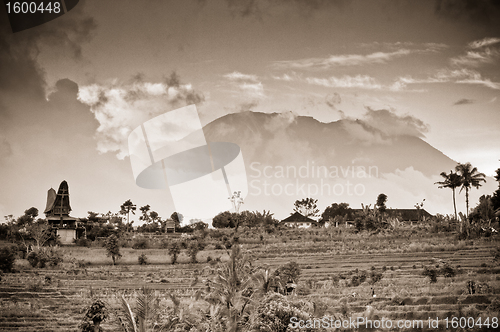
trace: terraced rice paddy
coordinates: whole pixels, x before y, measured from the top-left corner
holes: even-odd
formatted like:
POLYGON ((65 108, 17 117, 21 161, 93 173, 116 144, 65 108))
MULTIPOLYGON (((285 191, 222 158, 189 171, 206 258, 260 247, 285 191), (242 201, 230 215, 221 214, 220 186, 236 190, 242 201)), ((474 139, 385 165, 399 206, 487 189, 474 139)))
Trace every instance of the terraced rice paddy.
MULTIPOLYGON (((425 326, 406 330, 425 331, 437 331, 428 327, 428 320, 438 318, 442 322, 447 317, 480 317, 492 319, 500 313, 500 267, 493 262, 492 249, 496 245, 484 243, 480 245, 469 245, 453 251, 417 252, 376 252, 359 254, 351 253, 339 253, 335 251, 309 252, 306 247, 293 253, 270 255, 266 248, 246 245, 242 246, 254 257, 253 264, 275 268, 288 261, 294 260, 300 265, 302 272, 295 296, 308 298, 324 305, 323 312, 352 318, 369 316, 374 319, 397 320, 422 320, 425 326), (438 276, 437 283, 430 283, 429 278, 422 275, 424 266, 437 266, 444 261, 454 267, 458 273, 453 277, 438 276), (372 285, 367 280, 356 286, 348 286, 351 276, 362 271, 381 274, 381 279, 372 285), (467 283, 470 279, 476 283, 476 294, 468 294, 467 283)), ((217 265, 207 263, 170 265, 165 253, 165 263, 144 265, 128 264, 122 261, 117 266, 93 264, 85 268, 79 268, 69 264, 53 269, 31 269, 21 260, 20 272, 4 275, 0 285, 0 331, 78 331, 78 326, 92 297, 101 298, 112 307, 117 307, 119 293, 130 294, 144 286, 154 290, 161 297, 171 292, 185 298, 193 295, 195 291, 205 286, 203 280, 215 277, 217 265)), ((103 325, 104 331, 121 331, 118 321, 112 317, 103 325)), ((212 250, 204 254, 227 259, 226 250, 212 250)), ((153 257, 154 250, 138 250, 133 259, 141 252, 153 257)), ((67 252, 74 256, 80 248, 69 248, 67 252)), ((101 249, 84 249, 99 254, 101 249)), ((300 248, 300 242, 293 242, 295 248, 300 248)), ((163 303, 167 306, 169 300, 165 299, 163 303)), ((484 327, 476 330, 492 330, 484 327)))

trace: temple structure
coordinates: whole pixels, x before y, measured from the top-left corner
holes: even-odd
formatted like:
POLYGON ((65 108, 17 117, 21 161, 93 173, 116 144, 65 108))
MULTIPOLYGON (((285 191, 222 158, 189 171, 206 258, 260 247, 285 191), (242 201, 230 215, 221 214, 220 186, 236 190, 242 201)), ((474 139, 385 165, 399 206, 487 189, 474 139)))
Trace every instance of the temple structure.
POLYGON ((78 238, 85 236, 85 229, 84 224, 77 219, 69 215, 71 211, 69 196, 69 188, 67 182, 63 181, 60 185, 57 193, 53 188, 49 189, 47 195, 47 204, 44 213, 49 224, 56 229, 56 234, 60 236, 60 240, 62 244, 72 244, 78 238))

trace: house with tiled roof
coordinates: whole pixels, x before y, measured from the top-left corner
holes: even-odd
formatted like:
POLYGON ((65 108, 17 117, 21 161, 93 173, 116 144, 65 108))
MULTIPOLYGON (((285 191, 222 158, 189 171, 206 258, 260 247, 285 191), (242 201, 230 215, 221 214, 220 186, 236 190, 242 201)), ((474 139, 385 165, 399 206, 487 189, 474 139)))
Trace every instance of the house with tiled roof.
POLYGON ((317 222, 314 220, 299 213, 300 212, 296 212, 281 221, 281 224, 285 225, 289 227, 304 228, 308 228, 314 225, 316 225, 317 222))

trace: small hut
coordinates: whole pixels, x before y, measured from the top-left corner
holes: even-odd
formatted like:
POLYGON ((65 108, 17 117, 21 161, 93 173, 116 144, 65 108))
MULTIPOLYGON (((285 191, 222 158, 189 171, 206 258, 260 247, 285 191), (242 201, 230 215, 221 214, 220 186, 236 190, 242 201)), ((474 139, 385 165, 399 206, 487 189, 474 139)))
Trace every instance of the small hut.
POLYGON ((165 225, 165 233, 175 233, 175 221, 169 218, 169 219, 166 220, 165 225))

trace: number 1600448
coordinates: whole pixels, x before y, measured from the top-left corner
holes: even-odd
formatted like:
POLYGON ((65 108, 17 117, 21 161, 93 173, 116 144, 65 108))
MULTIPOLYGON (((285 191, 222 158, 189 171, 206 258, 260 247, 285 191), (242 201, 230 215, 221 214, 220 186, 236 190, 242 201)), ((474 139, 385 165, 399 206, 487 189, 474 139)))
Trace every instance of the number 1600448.
POLYGON ((51 13, 56 13, 56 14, 61 12, 61 3, 56 1, 53 2, 49 1, 47 2, 43 2, 39 3, 33 2, 6 2, 6 6, 8 14, 14 13, 16 14, 21 13, 25 14, 32 13, 32 14, 37 13, 42 13, 46 12, 51 13))

